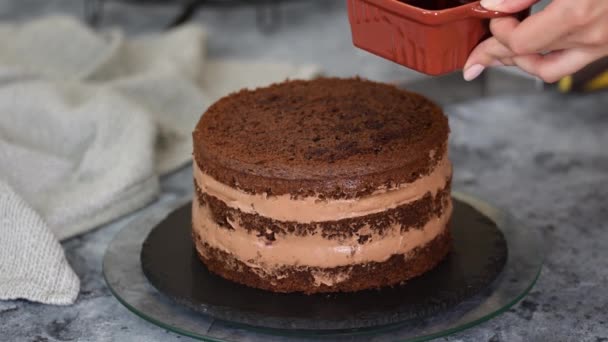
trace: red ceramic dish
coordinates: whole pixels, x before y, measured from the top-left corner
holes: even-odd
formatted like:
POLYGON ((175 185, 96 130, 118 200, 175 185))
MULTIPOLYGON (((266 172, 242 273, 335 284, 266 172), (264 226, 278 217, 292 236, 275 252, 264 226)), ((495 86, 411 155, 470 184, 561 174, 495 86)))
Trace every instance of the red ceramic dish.
POLYGON ((412 69, 431 75, 440 75, 460 69, 464 66, 468 56, 475 46, 489 35, 489 19, 507 15, 503 13, 486 10, 476 1, 460 5, 464 0, 456 0, 457 6, 444 9, 432 9, 444 7, 449 0, 421 0, 404 2, 395 0, 348 0, 348 11, 354 45, 358 47, 412 69), (426 8, 416 7, 405 2, 423 3, 426 8))

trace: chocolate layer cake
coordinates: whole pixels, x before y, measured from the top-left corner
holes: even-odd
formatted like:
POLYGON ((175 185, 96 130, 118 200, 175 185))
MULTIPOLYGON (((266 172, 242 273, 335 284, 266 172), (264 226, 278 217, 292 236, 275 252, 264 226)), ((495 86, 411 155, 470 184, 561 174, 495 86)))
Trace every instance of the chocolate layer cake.
POLYGON ((194 178, 196 194, 193 204, 193 238, 200 258, 211 271, 233 281, 253 287, 279 292, 321 292, 354 291, 397 284, 432 269, 448 254, 451 242, 448 224, 452 209, 450 193, 451 165, 447 156, 448 123, 440 108, 422 96, 404 91, 392 86, 359 79, 322 78, 311 81, 290 81, 254 90, 243 90, 220 99, 207 110, 194 131, 194 178))

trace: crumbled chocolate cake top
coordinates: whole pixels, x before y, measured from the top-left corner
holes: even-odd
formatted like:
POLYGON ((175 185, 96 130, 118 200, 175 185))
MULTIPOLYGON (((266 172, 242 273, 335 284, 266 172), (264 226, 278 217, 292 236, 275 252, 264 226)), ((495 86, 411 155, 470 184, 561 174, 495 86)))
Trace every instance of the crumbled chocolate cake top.
POLYGON ((402 90, 390 85, 359 79, 320 78, 310 81, 289 81, 253 90, 242 90, 224 97, 212 105, 202 117, 193 134, 195 160, 203 170, 218 180, 251 193, 288 194, 295 196, 319 195, 323 197, 344 198, 366 195, 379 187, 410 182, 431 171, 446 149, 449 130, 447 120, 439 107, 422 96, 402 90))

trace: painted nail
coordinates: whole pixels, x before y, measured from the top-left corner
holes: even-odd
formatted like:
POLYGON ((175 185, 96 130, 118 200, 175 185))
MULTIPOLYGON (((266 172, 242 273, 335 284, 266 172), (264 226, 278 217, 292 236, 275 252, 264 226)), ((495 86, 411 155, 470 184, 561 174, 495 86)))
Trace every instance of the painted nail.
POLYGON ((484 66, 479 64, 475 64, 468 68, 464 71, 463 76, 466 81, 471 81, 478 77, 483 71, 485 68, 484 66))
POLYGON ((488 9, 493 10, 497 10, 499 9, 498 7, 505 1, 503 0, 481 0, 480 4, 485 8, 488 9))

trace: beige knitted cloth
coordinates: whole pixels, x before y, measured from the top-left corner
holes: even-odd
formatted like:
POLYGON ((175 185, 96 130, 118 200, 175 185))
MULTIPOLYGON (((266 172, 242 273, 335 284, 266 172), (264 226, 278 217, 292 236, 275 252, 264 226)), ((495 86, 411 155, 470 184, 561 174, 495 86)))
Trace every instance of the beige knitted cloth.
POLYGON ((98 34, 70 17, 46 17, 22 24, 0 24, 0 168, 0 300, 21 298, 49 304, 69 304, 75 301, 79 288, 79 280, 66 261, 58 241, 80 234, 108 221, 142 207, 154 199, 159 190, 158 176, 189 162, 191 153, 191 131, 204 109, 221 96, 240 88, 264 85, 289 78, 309 78, 317 72, 313 67, 294 67, 290 65, 208 60, 205 55, 205 31, 199 26, 185 26, 163 34, 126 38, 119 29, 98 34))

